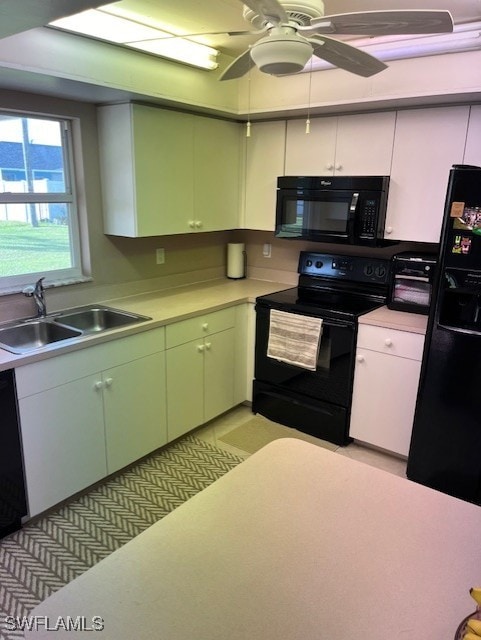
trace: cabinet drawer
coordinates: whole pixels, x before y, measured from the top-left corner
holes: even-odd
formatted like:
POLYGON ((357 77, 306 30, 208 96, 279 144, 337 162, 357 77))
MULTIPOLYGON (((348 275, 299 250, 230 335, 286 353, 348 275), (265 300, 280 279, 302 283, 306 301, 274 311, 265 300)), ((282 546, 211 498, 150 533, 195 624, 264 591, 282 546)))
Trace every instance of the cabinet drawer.
POLYGON ((235 306, 218 311, 201 315, 166 326, 166 348, 168 349, 184 343, 228 329, 235 326, 235 306))
POLYGON ((77 351, 56 356, 43 361, 16 367, 16 381, 18 398, 22 398, 87 376, 100 371, 133 361, 159 351, 163 351, 165 347, 164 326, 98 345, 83 348, 77 351))
POLYGON ((360 325, 358 330, 357 349, 366 349, 411 359, 421 361, 425 336, 421 334, 410 332, 369 325, 360 325))

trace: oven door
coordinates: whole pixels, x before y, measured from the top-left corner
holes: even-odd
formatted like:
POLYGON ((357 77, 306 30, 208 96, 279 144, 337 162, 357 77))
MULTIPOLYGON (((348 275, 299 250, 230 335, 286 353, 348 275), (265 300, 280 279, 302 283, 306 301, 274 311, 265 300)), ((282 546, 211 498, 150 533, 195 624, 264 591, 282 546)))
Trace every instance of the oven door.
POLYGON ((359 193, 348 190, 343 190, 278 189, 277 194, 275 235, 284 238, 301 238, 322 241, 348 242, 353 235, 356 210, 359 198, 359 193))
MULTIPOLYGON (((307 397, 313 400, 334 404, 346 408, 350 406, 352 391, 353 365, 355 352, 356 326, 355 322, 344 322, 333 319, 324 319, 316 369, 312 371, 279 361, 267 356, 270 324, 270 307, 257 302, 256 312, 255 379, 275 386, 280 390, 290 391, 307 397)), ((295 309, 290 310, 295 313, 300 313, 295 309)))

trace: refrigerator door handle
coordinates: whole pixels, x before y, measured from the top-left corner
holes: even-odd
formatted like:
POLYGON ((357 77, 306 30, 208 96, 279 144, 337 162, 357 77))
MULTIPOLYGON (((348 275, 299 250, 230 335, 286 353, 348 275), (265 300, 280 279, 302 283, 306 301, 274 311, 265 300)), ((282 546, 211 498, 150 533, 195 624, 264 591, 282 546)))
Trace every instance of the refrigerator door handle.
POLYGON ((469 329, 465 329, 457 327, 446 325, 439 323, 437 323, 438 328, 440 328, 444 330, 452 333, 463 334, 468 335, 481 336, 481 330, 477 331, 469 329))

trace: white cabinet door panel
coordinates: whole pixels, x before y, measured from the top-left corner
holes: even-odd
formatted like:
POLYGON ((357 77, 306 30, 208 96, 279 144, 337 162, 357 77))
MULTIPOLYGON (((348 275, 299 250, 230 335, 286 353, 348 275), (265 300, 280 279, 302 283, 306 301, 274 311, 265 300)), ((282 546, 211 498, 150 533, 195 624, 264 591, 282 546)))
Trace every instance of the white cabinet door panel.
POLYGON ((273 231, 275 226, 275 216, 277 177, 284 175, 285 139, 285 121, 262 123, 252 123, 251 136, 246 139, 245 210, 243 227, 249 229, 273 231))
POLYGON ((385 234, 386 239, 439 243, 449 173, 452 165, 462 163, 463 159, 469 111, 469 107, 460 106, 399 111, 397 117, 385 234))
POLYGON ((95 388, 101 376, 95 375, 68 383, 41 393, 24 398, 20 401, 19 406, 29 508, 29 513, 32 517, 94 483, 107 475, 102 400, 102 391, 95 388))
POLYGON ((476 106, 471 106, 469 124, 464 157, 464 164, 467 164, 481 167, 481 105, 474 105, 476 106))
POLYGON ((109 474, 122 468, 166 444, 167 440, 165 384, 165 354, 160 352, 106 371, 102 375, 106 441, 107 445, 107 469, 109 474))
POLYGON ((421 366, 420 361, 403 358, 372 351, 358 349, 354 381, 350 428, 350 437, 404 456, 408 455, 421 366))

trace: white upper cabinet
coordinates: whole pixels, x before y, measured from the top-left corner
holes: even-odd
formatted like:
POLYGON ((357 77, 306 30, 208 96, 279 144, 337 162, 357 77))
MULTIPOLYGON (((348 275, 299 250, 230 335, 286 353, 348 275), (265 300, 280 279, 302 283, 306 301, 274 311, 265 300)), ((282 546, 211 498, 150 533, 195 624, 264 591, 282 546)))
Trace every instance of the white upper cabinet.
POLYGON ((391 111, 377 113, 335 117, 315 118, 311 120, 310 133, 306 133, 306 120, 292 120, 287 123, 286 152, 285 175, 335 175, 344 176, 367 175, 390 175, 396 113, 391 111))
POLYGON ((229 229, 237 227, 239 196, 240 124, 136 104, 122 104, 99 107, 98 113, 104 220, 104 230, 106 234, 134 237, 141 237, 229 229))
POLYGON ((196 229, 203 231, 213 231, 237 228, 240 208, 240 182, 241 138, 243 130, 239 124, 211 118, 195 116, 194 121, 194 225, 196 229))
POLYGON ((306 119, 287 121, 285 175, 291 176, 314 175, 333 175, 337 129, 337 117, 327 117, 325 118, 312 118, 310 128, 310 133, 306 133, 306 119))
POLYGON ((464 164, 467 164, 481 167, 481 105, 477 105, 471 107, 464 159, 464 164))
POLYGON ((275 216, 277 177, 284 175, 285 139, 285 120, 272 122, 253 123, 251 129, 251 136, 246 139, 246 163, 245 186, 244 218, 241 222, 241 227, 251 229, 273 231, 275 224, 275 216))
POLYGON ((453 164, 458 164, 463 162, 469 111, 469 107, 462 106, 399 111, 397 117, 385 234, 386 239, 415 241, 435 243, 439 242, 449 172, 453 164))

